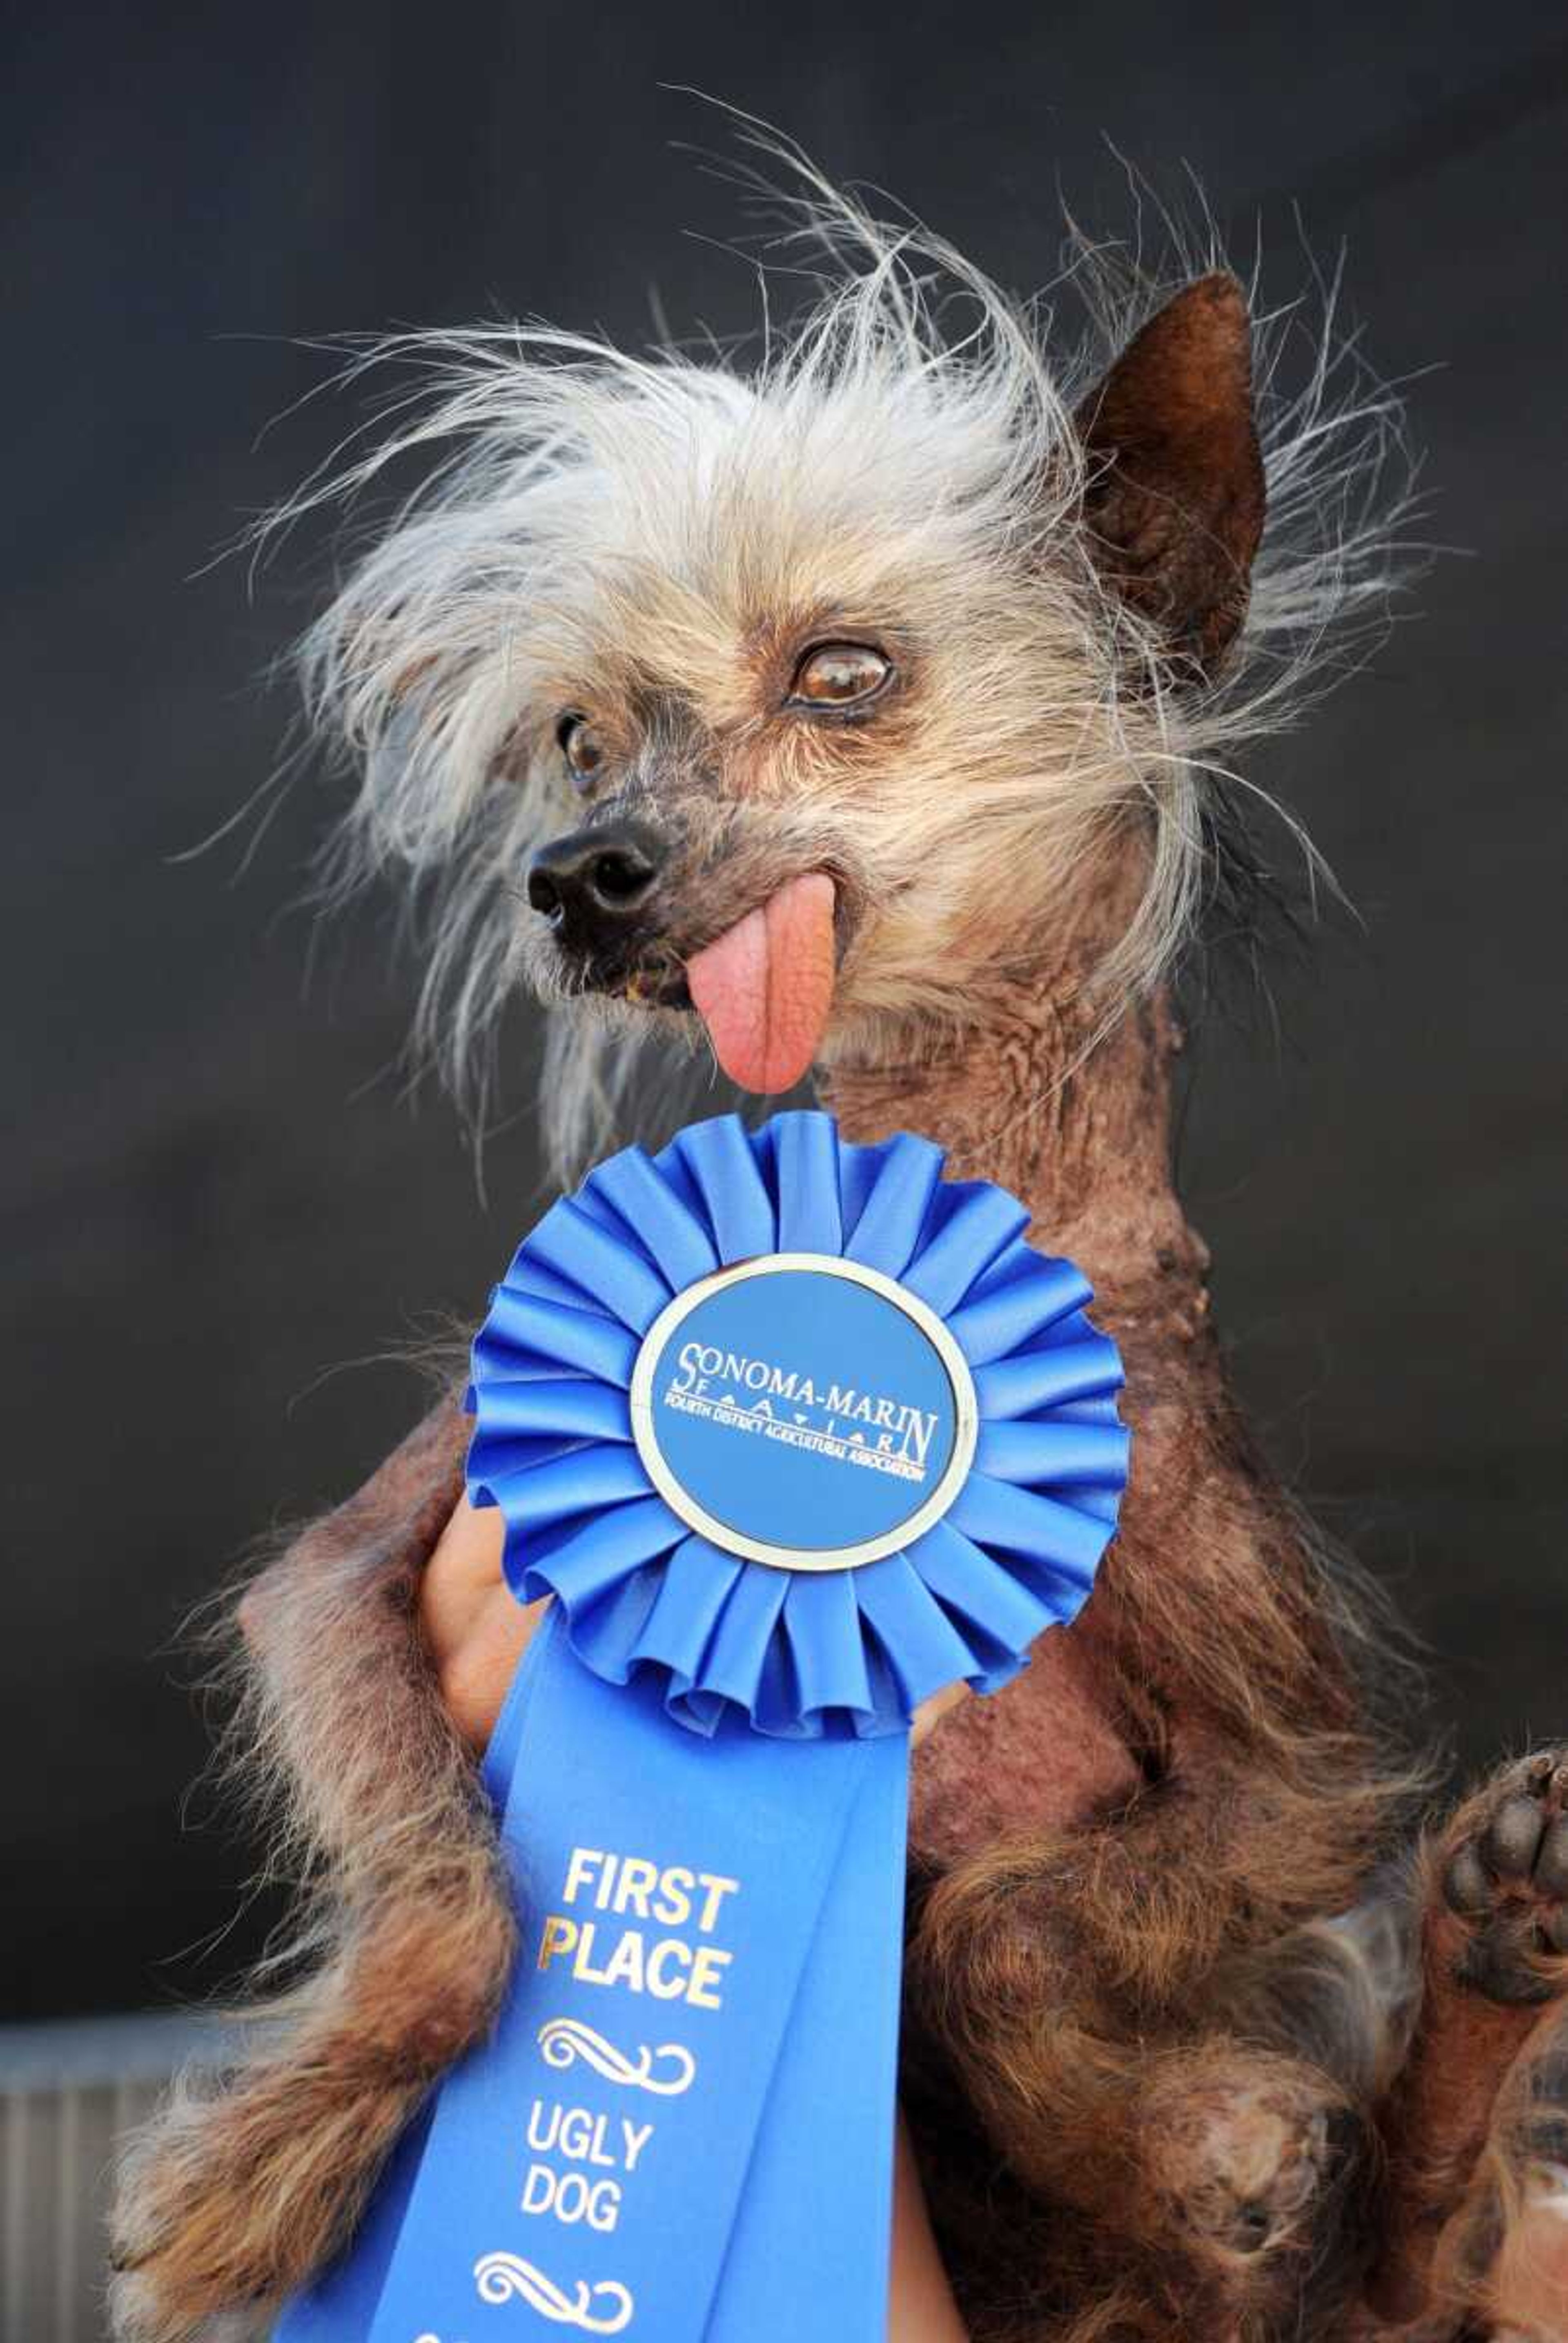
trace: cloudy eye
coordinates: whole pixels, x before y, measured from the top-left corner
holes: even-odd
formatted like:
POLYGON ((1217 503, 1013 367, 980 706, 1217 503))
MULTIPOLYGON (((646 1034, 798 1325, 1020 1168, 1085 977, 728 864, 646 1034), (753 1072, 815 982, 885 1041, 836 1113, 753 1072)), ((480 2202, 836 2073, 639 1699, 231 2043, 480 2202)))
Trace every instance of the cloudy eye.
POLYGON ((602 737, 589 718, 579 712, 569 712, 561 718, 558 726, 558 739, 574 783, 581 791, 590 789, 600 774, 606 760, 606 751, 602 737))
POLYGON ((830 642, 814 646, 800 658, 790 686, 789 705, 827 709, 853 708, 869 701, 882 690, 894 673, 890 659, 872 646, 846 642, 830 642))

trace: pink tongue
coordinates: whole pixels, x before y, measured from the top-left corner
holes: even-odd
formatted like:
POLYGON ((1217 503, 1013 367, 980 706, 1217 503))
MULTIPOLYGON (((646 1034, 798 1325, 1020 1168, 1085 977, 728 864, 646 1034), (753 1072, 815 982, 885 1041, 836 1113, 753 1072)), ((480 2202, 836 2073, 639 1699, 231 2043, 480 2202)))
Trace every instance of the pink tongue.
POLYGON ((832 880, 819 871, 790 880, 775 896, 690 960, 687 970, 689 991, 723 1070, 740 1086, 756 1093, 785 1091, 804 1075, 813 1060, 830 1009, 835 974, 833 919, 835 892, 832 880))

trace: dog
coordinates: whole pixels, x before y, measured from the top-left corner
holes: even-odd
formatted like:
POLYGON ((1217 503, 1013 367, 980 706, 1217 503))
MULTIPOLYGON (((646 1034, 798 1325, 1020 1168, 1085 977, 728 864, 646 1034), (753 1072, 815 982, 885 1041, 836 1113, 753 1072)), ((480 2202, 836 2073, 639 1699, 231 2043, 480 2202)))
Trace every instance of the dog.
MULTIPOLYGON (((431 457, 430 483, 355 567, 305 647, 307 704, 357 770, 337 878, 396 870, 431 909, 422 1023, 478 1089, 493 1012, 522 983, 552 1006, 544 1101, 563 1176, 607 1140, 648 1047, 710 1051, 742 1090, 777 1095, 810 1073, 851 1140, 913 1128, 1027 1202, 1038 1242, 1081 1264, 1125 1361, 1133 1465, 1120 1531, 1087 1608, 999 1698, 955 1704, 916 1755, 901 2096, 965 2322, 988 2343, 1568 2334, 1568 1752, 1514 1764, 1413 1840, 1423 1775, 1377 1718, 1385 1629, 1251 1445, 1229 1389, 1206 1294, 1207 1255, 1171 1184, 1173 974, 1215 898, 1231 905, 1256 874, 1232 755, 1296 715, 1382 608, 1398 572, 1398 491, 1379 499, 1398 411, 1327 334, 1299 397, 1278 388, 1278 334, 1211 253, 1174 284, 1080 253, 1092 324, 1076 349, 925 231, 884 225, 809 175, 795 226, 821 253, 814 302, 752 362, 667 347, 641 356, 544 329, 481 331, 443 347, 432 398, 336 484, 368 488, 392 461, 431 457)), ((182 2084, 126 2157, 116 2206, 116 2331, 139 2343, 251 2332, 347 2237, 393 2141, 440 2073, 493 2022, 515 1952, 515 1922, 473 1754, 495 1705, 439 1669, 420 1620, 423 1572, 461 1494, 466 1423, 447 1395, 358 1495, 298 1537, 245 1595, 242 1740, 253 1780, 279 1793, 284 1851, 306 1889, 302 1980, 232 2073, 182 2084)))

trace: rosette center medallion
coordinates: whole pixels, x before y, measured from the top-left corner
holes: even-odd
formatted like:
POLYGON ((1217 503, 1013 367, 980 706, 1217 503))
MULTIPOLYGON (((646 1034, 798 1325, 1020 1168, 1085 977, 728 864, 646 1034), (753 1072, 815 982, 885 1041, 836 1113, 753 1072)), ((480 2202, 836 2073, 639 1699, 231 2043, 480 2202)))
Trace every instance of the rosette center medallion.
POLYGON ((783 1252, 740 1263, 703 1279, 675 1297, 651 1325, 638 1352, 630 1389, 631 1431, 652 1485, 688 1526, 736 1556, 789 1571, 832 1571, 866 1564, 906 1546, 939 1521, 960 1492, 973 1459, 979 1421, 973 1377, 961 1351, 937 1313, 893 1279, 866 1265, 823 1254, 783 1252))

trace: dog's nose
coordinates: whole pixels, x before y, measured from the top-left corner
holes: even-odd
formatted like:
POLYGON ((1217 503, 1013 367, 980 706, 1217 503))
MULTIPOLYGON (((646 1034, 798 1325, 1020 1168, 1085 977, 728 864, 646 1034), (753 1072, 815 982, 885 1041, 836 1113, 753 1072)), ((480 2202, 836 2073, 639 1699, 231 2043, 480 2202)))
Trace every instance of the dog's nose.
POLYGON ((530 906, 550 920, 564 945, 592 953, 621 940, 645 907, 658 880, 667 851, 661 840, 645 826, 625 821, 576 832, 553 842, 536 856, 528 873, 527 891, 530 906))

